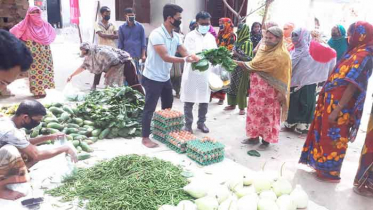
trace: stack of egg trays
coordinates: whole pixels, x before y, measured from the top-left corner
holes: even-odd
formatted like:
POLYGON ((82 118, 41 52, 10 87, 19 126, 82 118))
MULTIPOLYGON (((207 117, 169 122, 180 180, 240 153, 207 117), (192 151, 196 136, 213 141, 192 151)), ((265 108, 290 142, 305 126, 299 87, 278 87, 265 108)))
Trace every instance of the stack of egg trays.
POLYGON ((199 140, 195 140, 193 141, 189 141, 187 144, 187 156, 199 164, 204 166, 209 165, 223 161, 225 156, 224 147, 225 147, 222 143, 218 142, 215 143, 208 141, 203 142, 199 140))
POLYGON ((167 143, 167 137, 170 132, 174 132, 181 131, 184 125, 184 116, 179 117, 175 118, 165 118, 157 113, 156 111, 153 116, 152 123, 152 128, 151 126, 152 134, 154 139, 163 143, 167 143))
MULTIPOLYGON (((187 149, 187 141, 181 142, 173 137, 169 135, 167 135, 166 145, 171 149, 180 154, 186 153, 187 149)), ((193 140, 188 140, 191 141, 195 141, 193 140)), ((196 138, 195 140, 197 140, 196 138)))

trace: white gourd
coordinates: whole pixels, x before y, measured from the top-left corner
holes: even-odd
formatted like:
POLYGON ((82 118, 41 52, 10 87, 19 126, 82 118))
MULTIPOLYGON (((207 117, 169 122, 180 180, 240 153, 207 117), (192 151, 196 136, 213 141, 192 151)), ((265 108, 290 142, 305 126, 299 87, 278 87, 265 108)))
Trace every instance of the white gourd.
POLYGON ((291 193, 290 195, 295 202, 297 206, 297 208, 302 209, 307 208, 308 204, 309 198, 307 194, 302 188, 300 185, 296 185, 295 189, 291 193))
POLYGON ((195 203, 197 206, 198 210, 218 210, 219 204, 217 200, 213 197, 207 196, 196 200, 195 203))

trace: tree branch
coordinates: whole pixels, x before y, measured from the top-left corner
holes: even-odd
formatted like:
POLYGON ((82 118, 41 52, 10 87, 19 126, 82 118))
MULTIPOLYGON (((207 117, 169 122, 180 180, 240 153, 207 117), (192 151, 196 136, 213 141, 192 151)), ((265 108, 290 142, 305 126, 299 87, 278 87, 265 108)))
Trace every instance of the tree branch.
POLYGON ((246 0, 243 0, 243 2, 238 13, 240 16, 241 14, 241 13, 246 2, 246 0))
POLYGON ((239 13, 238 13, 231 7, 227 1, 228 0, 223 0, 223 2, 228 9, 239 19, 240 22, 241 18, 241 17, 239 13))

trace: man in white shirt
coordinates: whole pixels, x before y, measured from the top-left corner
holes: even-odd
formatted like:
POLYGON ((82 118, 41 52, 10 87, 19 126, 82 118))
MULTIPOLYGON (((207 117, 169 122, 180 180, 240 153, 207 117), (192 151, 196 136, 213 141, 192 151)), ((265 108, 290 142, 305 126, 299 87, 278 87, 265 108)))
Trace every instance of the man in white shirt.
MULTIPOLYGON (((208 105, 210 98, 211 91, 209 87, 208 79, 212 66, 207 70, 203 72, 192 70, 191 63, 185 63, 181 86, 181 101, 184 102, 184 111, 186 124, 184 130, 188 131, 192 133, 193 113, 193 107, 195 103, 199 104, 197 127, 200 130, 204 133, 209 133, 209 130, 205 124, 207 111, 208 111, 208 105)), ((196 15, 197 26, 196 29, 187 34, 184 43, 189 53, 198 53, 206 50, 218 48, 214 37, 209 31, 211 22, 210 23, 211 16, 208 12, 202 11, 196 15)))

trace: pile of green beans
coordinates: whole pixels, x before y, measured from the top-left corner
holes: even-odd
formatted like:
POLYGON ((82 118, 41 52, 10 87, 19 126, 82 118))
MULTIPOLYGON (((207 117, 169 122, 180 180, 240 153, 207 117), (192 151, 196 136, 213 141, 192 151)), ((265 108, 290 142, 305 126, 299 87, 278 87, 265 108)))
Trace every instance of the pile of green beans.
POLYGON ((128 155, 114 158, 112 160, 100 163, 91 168, 84 169, 80 169, 72 176, 65 180, 64 184, 46 192, 53 196, 62 196, 62 201, 71 201, 77 198, 81 201, 88 201, 85 209, 92 210, 156 210, 160 206, 165 204, 176 205, 182 200, 188 200, 192 198, 181 189, 187 184, 186 178, 181 175, 182 169, 170 163, 159 159, 136 155, 128 155))

